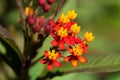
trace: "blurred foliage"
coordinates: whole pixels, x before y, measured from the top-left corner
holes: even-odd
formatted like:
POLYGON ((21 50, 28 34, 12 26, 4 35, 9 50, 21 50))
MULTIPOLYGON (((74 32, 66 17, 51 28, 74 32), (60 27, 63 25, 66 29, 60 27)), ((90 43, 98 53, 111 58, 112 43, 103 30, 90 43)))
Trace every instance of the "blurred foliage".
MULTIPOLYGON (((60 13, 65 12, 69 11, 67 10, 75 9, 78 13, 78 17, 76 21, 82 26, 81 31, 80 35, 81 35, 86 31, 92 31, 96 38, 95 39, 90 45, 89 50, 90 54, 102 54, 107 53, 108 57, 110 53, 119 54, 120 54, 120 35, 119 37, 120 31, 120 0, 79 0, 67 0, 67 1, 64 6, 64 7, 60 13)), ((18 22, 19 14, 16 4, 15 0, 0 0, 0 24, 1 24, 11 30, 10 28, 11 26, 15 28, 15 29, 12 34, 14 34, 14 32, 19 33, 17 34, 21 36, 20 32, 21 28, 18 22)), ((85 80, 100 80, 101 75, 99 75, 88 73, 74 73, 66 75, 62 76, 57 76, 52 79, 53 80, 76 80, 80 80, 78 79, 85 80)), ((45 71, 44 65, 42 65, 38 63, 36 63, 30 68, 29 75, 31 76, 31 80, 35 80, 39 75, 44 75, 45 71)), ((0 63, 0 80, 13 80, 13 76, 15 76, 12 70, 8 70, 9 74, 7 72, 6 67, 9 67, 6 65, 1 60, 0 63), (11 73, 13 74, 11 78, 11 73), (9 78, 6 78, 7 77, 9 78)), ((112 72, 114 73, 110 73, 105 76, 104 80, 120 80, 120 72, 112 72)), ((46 47, 51 44, 50 43, 51 38, 49 36, 44 43, 43 47, 44 48, 40 49, 39 53, 36 57, 35 60, 39 58, 41 56, 45 49, 48 49, 48 47, 46 47), (46 45, 47 43, 47 46, 46 45)), ((23 42, 23 38, 19 38, 15 37, 17 35, 13 35, 13 39, 14 37, 17 43, 20 47, 24 47, 23 46, 21 43, 23 42)), ((1 48, 0 49, 0 51, 5 51, 4 48, 1 48)), ((1 44, 0 44, 0 48, 3 45, 1 44)), ((102 65, 104 65, 108 62, 106 61, 107 62, 102 65)), ((70 63, 69 65, 71 66, 70 63)), ((107 60, 109 60, 108 58, 107 60)), ((104 59, 104 56, 103 57, 104 59)))

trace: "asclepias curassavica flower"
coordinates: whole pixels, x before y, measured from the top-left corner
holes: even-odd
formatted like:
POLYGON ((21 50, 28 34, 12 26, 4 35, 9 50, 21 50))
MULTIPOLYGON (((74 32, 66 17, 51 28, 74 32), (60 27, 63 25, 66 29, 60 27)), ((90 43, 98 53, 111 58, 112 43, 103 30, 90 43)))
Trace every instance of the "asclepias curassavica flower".
POLYGON ((40 63, 45 64, 47 64, 47 68, 48 70, 52 70, 54 66, 55 67, 61 67, 62 65, 62 64, 59 60, 60 58, 64 59, 62 60, 66 62, 71 62, 72 66, 75 67, 78 65, 78 61, 80 61, 82 63, 86 63, 88 61, 86 57, 84 57, 84 54, 89 52, 87 51, 88 43, 89 42, 93 41, 95 37, 93 36, 92 32, 86 32, 84 35, 84 39, 80 39, 82 38, 80 37, 75 36, 80 32, 81 28, 82 27, 78 26, 78 23, 74 21, 76 19, 77 15, 77 13, 73 10, 70 11, 68 11, 68 13, 66 15, 64 14, 61 15, 56 22, 52 20, 49 21, 50 25, 51 27, 52 25, 52 29, 50 33, 50 34, 53 39, 51 42, 51 46, 49 51, 45 50, 44 53, 44 58, 42 59, 40 59, 40 63), (69 55, 67 56, 63 56, 64 52, 62 51, 68 51, 69 53, 69 55))

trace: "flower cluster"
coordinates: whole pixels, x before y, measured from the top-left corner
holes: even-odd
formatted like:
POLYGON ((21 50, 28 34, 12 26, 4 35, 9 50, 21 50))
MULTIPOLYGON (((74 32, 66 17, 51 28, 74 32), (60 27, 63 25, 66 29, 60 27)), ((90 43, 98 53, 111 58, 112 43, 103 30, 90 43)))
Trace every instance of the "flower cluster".
MULTIPOLYGON (((51 32, 51 26, 46 24, 47 23, 47 21, 44 16, 41 15, 37 15, 35 14, 35 9, 32 8, 32 7, 25 7, 25 16, 26 16, 26 22, 28 24, 29 27, 29 34, 30 36, 34 36, 34 34, 36 34, 36 32, 39 40, 39 36, 41 36, 41 35, 44 36, 47 33, 47 34, 51 32)), ((48 0, 49 4, 51 3, 49 1, 53 1, 53 0, 48 0)), ((42 0, 37 0, 42 2, 42 0)), ((41 38, 41 37, 40 38, 41 38)))
POLYGON ((59 67, 61 66, 61 63, 57 60, 60 58, 64 58, 62 59, 66 62, 70 62, 70 61, 72 62, 72 66, 76 66, 78 65, 78 61, 80 61, 82 63, 86 63, 87 61, 87 59, 82 55, 87 52, 87 48, 88 46, 87 42, 93 41, 94 37, 92 34, 92 32, 87 32, 84 34, 84 38, 83 40, 79 37, 75 36, 80 32, 81 27, 79 26, 78 26, 77 22, 72 21, 77 18, 77 13, 73 10, 70 11, 68 11, 67 15, 62 14, 59 19, 55 22, 51 20, 50 21, 50 25, 53 27, 51 32, 51 36, 53 39, 51 42, 52 47, 51 47, 50 51, 46 51, 44 52, 45 58, 40 60, 40 62, 44 64, 48 64, 47 68, 48 70, 52 70, 53 65, 54 66, 59 67), (67 56, 63 56, 64 53, 61 52, 65 50, 66 50, 71 54, 67 56))

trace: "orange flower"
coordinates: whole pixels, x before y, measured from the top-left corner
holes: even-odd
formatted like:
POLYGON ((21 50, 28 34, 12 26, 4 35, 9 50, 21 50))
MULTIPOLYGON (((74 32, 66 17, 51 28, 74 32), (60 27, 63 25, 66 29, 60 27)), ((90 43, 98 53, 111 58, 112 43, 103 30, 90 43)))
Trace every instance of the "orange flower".
POLYGON ((85 41, 89 42, 94 40, 95 37, 93 36, 92 32, 88 33, 87 31, 84 35, 84 37, 85 41))
POLYGON ((87 61, 87 59, 86 58, 82 56, 83 52, 83 48, 79 47, 81 46, 76 46, 78 47, 73 48, 70 46, 69 45, 68 51, 69 51, 71 55, 68 56, 64 58, 64 61, 67 62, 72 61, 72 66, 74 66, 74 67, 78 65, 78 61, 80 61, 82 63, 86 63, 87 61))
POLYGON ((54 50, 51 51, 46 51, 44 52, 45 58, 40 60, 41 63, 44 64, 48 64, 47 68, 48 70, 52 70, 53 68, 53 66, 60 67, 63 65, 56 59, 59 59, 61 57, 61 53, 59 52, 57 52, 54 50))

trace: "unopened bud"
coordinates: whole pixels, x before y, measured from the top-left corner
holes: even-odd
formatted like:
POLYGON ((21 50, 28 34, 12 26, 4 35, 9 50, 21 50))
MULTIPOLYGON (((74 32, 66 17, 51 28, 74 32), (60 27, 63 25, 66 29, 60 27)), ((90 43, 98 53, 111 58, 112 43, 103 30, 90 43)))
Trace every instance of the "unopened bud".
POLYGON ((51 33, 52 29, 52 26, 48 25, 45 27, 45 32, 47 33, 51 33))
POLYGON ((39 32, 41 28, 39 25, 35 25, 37 26, 34 26, 33 30, 34 28, 34 31, 39 32))
POLYGON ((50 9, 50 5, 49 4, 45 4, 43 7, 44 12, 48 12, 50 9))
POLYGON ((37 0, 39 6, 43 6, 46 2, 46 0, 37 0))
POLYGON ((35 18, 33 17, 28 17, 27 19, 27 23, 31 26, 35 24, 35 18))

